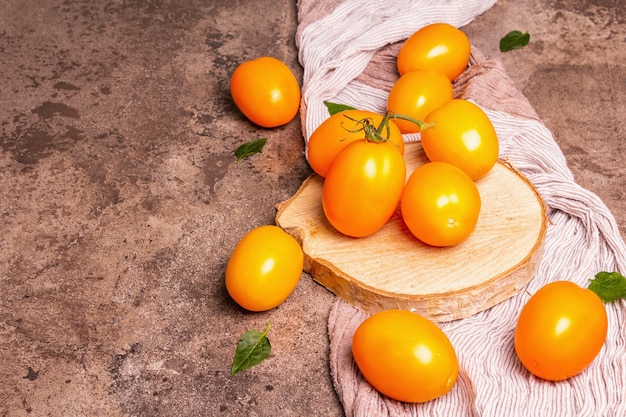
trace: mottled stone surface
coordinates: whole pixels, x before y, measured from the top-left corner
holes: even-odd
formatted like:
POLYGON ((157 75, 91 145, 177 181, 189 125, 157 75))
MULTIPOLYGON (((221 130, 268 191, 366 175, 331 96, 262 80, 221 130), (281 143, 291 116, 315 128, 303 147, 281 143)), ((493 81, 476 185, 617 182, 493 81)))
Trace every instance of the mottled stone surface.
MULTIPOLYGON (((326 323, 333 296, 304 274, 294 294, 279 309, 259 314, 245 313, 229 299, 222 281, 226 263, 237 241, 251 228, 274 222, 275 204, 291 196, 311 171, 305 161, 299 120, 277 129, 260 129, 241 117, 228 94, 228 77, 239 61, 269 54, 285 61, 301 79, 295 44, 296 3, 285 0, 186 1, 160 0, 120 2, 0 0, 0 289, 0 416, 342 416, 329 374, 326 323), (272 356, 260 366, 230 377, 230 365, 238 337, 249 328, 261 330, 271 321, 272 356), (263 153, 237 163, 232 152, 241 143, 261 137, 269 138, 263 153)), ((554 134, 580 184, 597 193, 615 214, 623 234, 626 230, 625 186, 626 80, 626 18, 619 3, 606 1, 503 0, 464 29, 488 58, 499 59, 554 134), (498 39, 513 28, 531 32, 530 46, 505 54, 498 53, 498 39)))

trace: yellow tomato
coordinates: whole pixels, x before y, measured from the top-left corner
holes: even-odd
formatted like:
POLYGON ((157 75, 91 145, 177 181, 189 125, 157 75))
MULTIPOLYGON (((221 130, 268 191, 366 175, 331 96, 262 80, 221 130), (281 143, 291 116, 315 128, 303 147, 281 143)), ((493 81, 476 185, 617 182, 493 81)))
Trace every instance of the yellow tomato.
POLYGON ((555 381, 567 379, 581 372, 588 367, 600 351, 606 339, 608 328, 608 320, 604 304, 594 292, 569 281, 555 281, 544 286, 531 297, 521 311, 515 331, 514 342, 516 352, 523 365, 533 374, 543 379, 555 381))
POLYGON ((412 234, 421 241, 429 245, 443 247, 455 245, 467 239, 475 229, 480 214, 481 202, 480 194, 474 181, 462 170, 450 164, 442 162, 428 162, 413 171, 405 186, 400 203, 402 218, 412 234))
POLYGON ((421 133, 421 140, 425 153, 431 161, 446 162, 456 166, 464 171, 474 180, 484 177, 493 167, 497 161, 499 153, 499 142, 496 131, 486 113, 478 105, 463 99, 454 99, 430 113, 424 121, 430 124, 434 124, 434 127, 425 128, 421 133))
POLYGON ((406 178, 406 167, 405 162, 397 147, 388 141, 378 143, 362 139, 349 144, 335 158, 328 172, 323 185, 322 196, 323 211, 330 224, 341 233, 354 237, 365 237, 375 233, 385 225, 397 208, 406 178))
MULTIPOLYGON (((442 106, 454 98, 454 92, 452 84, 448 78, 443 74, 438 72, 425 70, 415 70, 402 75, 394 84, 391 89, 388 96, 387 109, 391 114, 397 114, 411 117, 423 122, 427 115, 434 110, 442 106)), ((415 133, 420 131, 420 127, 416 123, 401 119, 396 119, 392 118, 402 133, 415 133)))
POLYGON ((417 314, 403 310, 387 310, 375 314, 366 319, 356 330, 352 343, 353 356, 358 367, 365 378, 376 390, 389 397, 400 401, 413 403, 426 402, 446 394, 455 384, 458 374, 458 363, 456 354, 450 341, 443 331, 431 321, 417 314))
POLYGON ((452 81, 458 77, 468 65, 471 49, 470 42, 466 34, 453 26, 446 23, 435 23, 423 27, 408 38, 402 46, 397 57, 397 65, 400 75, 418 69, 434 70, 443 73, 452 81))
POLYGON ((237 107, 250 121, 262 127, 271 128, 283 125, 291 121, 298 112, 301 97, 298 83, 293 73, 285 63, 273 57, 263 57, 241 63, 232 74, 230 82, 231 95, 237 107))
POLYGON ((258 227, 249 232, 239 241, 232 254, 227 265, 225 279, 226 287, 229 294, 241 307, 251 311, 264 311, 272 309, 286 300, 296 287, 303 270, 303 252, 297 241, 278 226, 268 225, 258 227))

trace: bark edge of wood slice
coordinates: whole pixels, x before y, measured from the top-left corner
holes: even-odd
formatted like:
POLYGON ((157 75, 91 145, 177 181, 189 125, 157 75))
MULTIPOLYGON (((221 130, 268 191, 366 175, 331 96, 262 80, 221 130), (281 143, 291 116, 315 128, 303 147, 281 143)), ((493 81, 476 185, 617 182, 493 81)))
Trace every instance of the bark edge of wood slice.
MULTIPOLYGON (((508 164, 499 161, 487 176, 477 181, 482 200, 481 212, 476 228, 470 237, 454 247, 436 248, 423 244, 412 235, 403 223, 399 208, 382 230, 366 238, 352 238, 337 232, 328 222, 323 213, 321 198, 323 179, 315 174, 310 175, 292 197, 277 205, 276 224, 299 241, 305 255, 304 270, 323 286, 349 303, 369 313, 398 308, 413 311, 437 322, 444 322, 468 317, 492 307, 517 294, 532 278, 541 259, 548 220, 544 203, 533 185, 520 173, 508 164)), ((405 160, 407 164, 407 176, 427 159, 419 143, 409 143, 405 148, 405 160)))

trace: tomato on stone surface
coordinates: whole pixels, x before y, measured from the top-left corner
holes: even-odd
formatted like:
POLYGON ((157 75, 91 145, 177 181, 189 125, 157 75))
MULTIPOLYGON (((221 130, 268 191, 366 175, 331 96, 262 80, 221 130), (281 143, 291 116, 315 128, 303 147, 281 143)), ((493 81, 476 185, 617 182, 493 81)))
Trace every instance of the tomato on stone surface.
POLYGON ((514 342, 516 352, 521 362, 531 373, 540 378, 553 381, 563 380, 578 374, 588 367, 600 351, 606 339, 608 327, 608 320, 604 305, 598 296, 590 290, 568 281, 555 281, 544 286, 533 295, 521 310, 515 331, 514 342))
MULTIPOLYGON (((354 141, 365 138, 365 133, 363 127, 363 122, 367 122, 374 127, 378 127, 382 121, 384 116, 370 111, 354 110, 345 110, 331 116, 319 125, 310 136, 308 144, 307 157, 310 166, 318 175, 325 177, 332 162, 338 153, 349 144, 354 141)), ((385 128, 381 129, 381 135, 395 145, 400 153, 404 154, 404 143, 401 132, 393 121, 388 121, 389 131, 385 128)))
MULTIPOLYGON (((401 76, 394 84, 389 92, 387 104, 387 110, 392 114, 396 114, 405 115, 422 121, 429 113, 450 101, 454 96, 454 92, 452 84, 448 78, 443 74, 439 72, 424 70, 415 70, 407 73, 401 76)), ((420 127, 416 124, 406 120, 396 119, 392 119, 400 129, 402 133, 415 133, 420 131, 420 127)))
POLYGON ((396 400, 412 403, 426 402, 446 394, 455 384, 458 374, 458 361, 454 348, 445 333, 433 322, 415 313, 403 310, 386 310, 372 315, 360 324, 355 333, 352 342, 352 351, 356 364, 366 380, 379 392, 396 400))
POLYGON ((434 23, 421 28, 408 38, 401 47, 397 57, 397 65, 400 75, 418 69, 433 70, 444 73, 451 81, 455 80, 467 67, 469 60, 471 48, 470 41, 465 33, 451 25, 446 23, 434 23))
POLYGON ((322 198, 323 211, 328 221, 336 230, 345 235, 355 237, 369 236, 382 228, 391 217, 397 208, 406 178, 406 166, 402 155, 394 144, 388 141, 376 142, 363 139, 351 143, 342 150, 335 158, 327 174, 323 185, 322 198))
POLYGON ((421 140, 425 153, 431 161, 447 162, 456 166, 463 170, 474 180, 484 177, 493 167, 498 159, 499 149, 499 141, 495 130, 487 115, 478 105, 463 99, 454 99, 427 115, 424 122, 435 125, 421 131, 421 140))
POLYGON ((231 95, 237 107, 250 121, 262 127, 271 128, 286 124, 292 120, 298 112, 301 95, 299 85, 292 71, 284 62, 272 57, 262 57, 243 62, 236 68, 231 77, 230 84, 231 95))
POLYGON ((400 204, 402 218, 410 231, 417 239, 431 246, 444 247, 455 245, 466 239, 475 229, 480 212, 481 204, 481 198, 475 182, 461 170, 453 165, 441 162, 429 162, 415 169, 408 179, 404 189, 400 204))
POLYGON ((264 225, 256 228, 247 233, 237 244, 228 262, 225 277, 226 288, 230 296, 242 307, 251 311, 264 311, 272 309, 286 300, 296 287, 302 274, 304 256, 301 248, 297 241, 278 226, 270 225, 264 225))

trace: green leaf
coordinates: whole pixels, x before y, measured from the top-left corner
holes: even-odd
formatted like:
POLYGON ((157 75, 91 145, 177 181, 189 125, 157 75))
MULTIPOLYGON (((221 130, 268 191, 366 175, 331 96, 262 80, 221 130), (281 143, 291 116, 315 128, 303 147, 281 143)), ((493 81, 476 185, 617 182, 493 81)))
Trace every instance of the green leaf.
POLYGON ((348 105, 342 104, 333 103, 328 101, 324 101, 324 103, 328 110, 331 116, 342 111, 349 110, 355 110, 355 108, 348 105))
POLYGON ((269 356, 271 351, 271 345, 267 337, 270 327, 270 323, 268 323, 265 329, 262 333, 255 330, 249 330, 244 333, 240 339, 237 346, 231 369, 231 375, 234 375, 249 368, 259 364, 269 356))
POLYGON ((265 138, 261 138, 259 139, 253 140, 245 143, 239 146, 235 151, 235 155, 238 161, 244 158, 255 154, 261 152, 266 143, 267 139, 265 138))
POLYGON ((617 272, 599 272, 595 277, 595 279, 590 280, 590 284, 588 288, 599 296, 603 302, 608 303, 620 299, 626 298, 626 277, 617 272))
POLYGON ((517 30, 513 30, 515 31, 511 31, 500 40, 500 51, 505 52, 517 49, 528 45, 530 38, 530 36, 528 32, 523 33, 517 30))

